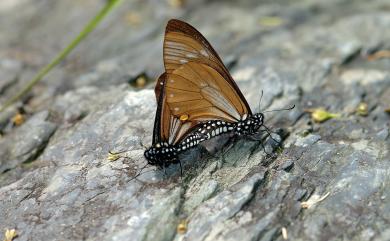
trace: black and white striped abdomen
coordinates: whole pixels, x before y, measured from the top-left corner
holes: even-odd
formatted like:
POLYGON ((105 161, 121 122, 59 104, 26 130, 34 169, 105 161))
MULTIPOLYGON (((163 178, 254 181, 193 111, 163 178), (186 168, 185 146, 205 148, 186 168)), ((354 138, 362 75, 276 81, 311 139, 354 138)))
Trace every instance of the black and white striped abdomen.
POLYGON ((183 151, 197 145, 202 142, 211 139, 211 138, 234 130, 236 126, 232 123, 227 122, 218 120, 211 120, 213 121, 208 121, 199 125, 195 128, 193 132, 184 139, 183 140, 180 144, 178 150, 179 148, 182 152, 183 151))

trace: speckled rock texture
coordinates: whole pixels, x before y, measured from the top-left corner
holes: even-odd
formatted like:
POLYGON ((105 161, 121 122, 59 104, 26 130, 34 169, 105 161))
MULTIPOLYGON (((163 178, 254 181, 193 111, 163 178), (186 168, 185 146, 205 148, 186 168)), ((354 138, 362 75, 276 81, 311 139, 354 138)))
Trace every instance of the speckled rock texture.
MULTIPOLYGON (((182 241, 327 240, 390 240, 390 115, 384 111, 390 107, 390 57, 372 58, 377 51, 390 51, 390 2, 386 0, 272 1, 175 1, 125 1, 77 48, 21 101, 0 115, 0 235, 7 229, 17 229, 17 241, 42 240, 182 241), (220 54, 255 112, 259 111, 259 102, 262 90, 261 111, 296 106, 292 111, 266 112, 266 125, 275 131, 274 138, 284 139, 280 148, 270 137, 262 143, 245 138, 230 141, 225 136, 183 154, 184 174, 181 178, 179 166, 173 165, 164 172, 148 165, 145 169, 144 146, 150 145, 156 104, 153 89, 153 80, 163 71, 162 43, 165 24, 171 18, 179 18, 190 23, 206 36, 220 54), (314 122, 307 111, 320 107, 341 116, 321 123, 314 122), (125 151, 126 158, 110 160, 107 153, 111 151, 125 151), (12 119, 20 111, 27 120, 17 125, 12 119), (367 113, 360 115, 355 110, 362 103, 367 103, 367 113), (139 75, 146 79, 146 87, 137 87, 136 80, 139 75), (204 150, 218 144, 215 152, 209 154, 204 150)), ((13 95, 43 66, 72 39, 103 5, 105 1, 1 0, 0 5, 0 104, 13 95)))

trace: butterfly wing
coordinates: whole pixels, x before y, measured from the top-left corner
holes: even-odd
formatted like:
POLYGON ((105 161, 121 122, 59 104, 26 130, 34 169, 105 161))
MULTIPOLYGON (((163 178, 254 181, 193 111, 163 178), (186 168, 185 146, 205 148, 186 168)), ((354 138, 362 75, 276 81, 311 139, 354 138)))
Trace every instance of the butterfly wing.
POLYGON ((240 121, 242 114, 242 103, 234 91, 233 87, 227 84, 223 77, 215 70, 207 65, 198 63, 189 62, 170 74, 166 74, 167 78, 165 89, 167 96, 166 101, 174 116, 179 116, 187 115, 189 121, 201 121, 217 119, 232 122, 240 121))
MULTIPOLYGON (((205 38, 194 28, 190 25, 180 20, 172 19, 168 23, 166 28, 163 53, 164 57, 164 63, 165 69, 168 74, 172 73, 187 63, 200 63, 208 66, 218 73, 223 79, 225 83, 231 91, 229 93, 229 100, 240 104, 235 106, 237 110, 241 115, 248 114, 252 114, 249 106, 246 100, 225 66, 216 52, 205 38)), ((188 71, 190 68, 186 68, 188 71)))
POLYGON ((186 135, 192 127, 198 124, 197 120, 193 122, 187 121, 183 121, 176 115, 174 115, 168 105, 167 98, 165 93, 167 80, 167 74, 165 73, 158 78, 155 88, 155 93, 157 101, 157 108, 154 125, 153 134, 153 145, 164 142, 171 144, 174 144, 186 136, 186 135))
POLYGON ((203 121, 212 120, 222 120, 230 122, 235 122, 245 115, 251 114, 250 108, 238 87, 215 51, 205 38, 194 28, 188 24, 174 19, 169 21, 166 29, 164 43, 164 64, 166 72, 160 76, 156 84, 155 92, 158 105, 155 122, 153 138, 153 144, 161 142, 167 142, 171 144, 177 143, 190 133, 193 128, 203 121))
POLYGON ((165 99, 165 95, 163 92, 166 78, 165 73, 161 75, 160 76, 157 81, 155 87, 155 94, 157 102, 157 108, 156 112, 155 117, 153 132, 153 140, 152 144, 154 145, 157 143, 164 142, 168 139, 166 135, 163 130, 165 129, 164 126, 164 122, 166 122, 166 116, 169 116, 169 112, 164 115, 164 111, 163 111, 165 99))

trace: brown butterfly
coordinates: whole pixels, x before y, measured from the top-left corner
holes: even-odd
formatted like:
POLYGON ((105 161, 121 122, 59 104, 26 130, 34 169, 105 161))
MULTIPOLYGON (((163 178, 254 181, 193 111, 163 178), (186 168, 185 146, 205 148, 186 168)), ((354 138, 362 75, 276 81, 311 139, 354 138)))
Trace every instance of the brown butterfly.
POLYGON ((256 133, 263 124, 264 115, 261 113, 253 114, 247 102, 218 55, 209 43, 195 28, 180 20, 173 19, 168 22, 165 33, 163 52, 165 71, 159 78, 156 84, 155 91, 157 106, 153 135, 153 145, 143 153, 150 164, 165 167, 173 163, 179 163, 178 154, 212 137, 228 132, 232 132, 237 135, 250 135, 256 133))

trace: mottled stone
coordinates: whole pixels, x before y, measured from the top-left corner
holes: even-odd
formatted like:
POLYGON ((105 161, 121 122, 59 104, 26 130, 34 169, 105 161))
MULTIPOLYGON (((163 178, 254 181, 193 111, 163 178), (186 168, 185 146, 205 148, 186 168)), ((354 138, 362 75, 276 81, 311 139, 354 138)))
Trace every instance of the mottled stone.
POLYGON ((312 145, 321 139, 322 138, 318 135, 310 134, 304 137, 298 137, 295 143, 296 146, 306 147, 312 145))
POLYGON ((187 200, 184 204, 184 209, 186 213, 190 213, 199 205, 203 202, 209 199, 213 195, 217 192, 218 184, 215 180, 210 180, 210 181, 198 187, 196 184, 190 187, 187 191, 188 194, 186 195, 188 198, 188 202, 187 200), (195 191, 193 189, 199 189, 195 191))
MULTIPOLYGON (((249 1, 153 1, 146 4, 142 1, 125 1, 59 65, 36 86, 24 100, 0 115, 0 218, 0 230, 15 228, 18 234, 17 240, 151 240, 156 241, 185 240, 204 241, 245 240, 283 241, 282 230, 289 240, 387 240, 389 235, 387 215, 390 211, 389 191, 389 116, 384 110, 389 108, 390 84, 390 65, 387 57, 374 59, 372 53, 390 50, 390 18, 385 10, 389 0, 347 2, 343 0, 315 1, 249 1), (226 135, 179 155, 183 165, 183 177, 177 164, 163 170, 147 164, 142 152, 152 143, 153 124, 156 105, 152 81, 163 72, 162 51, 163 32, 167 20, 174 17, 186 20, 202 32, 224 60, 254 113, 265 112, 265 126, 278 133, 267 139, 265 132, 251 138, 226 135), (342 116, 322 123, 313 123, 306 110, 321 107, 342 116), (10 121, 17 111, 16 107, 23 107, 28 120, 20 126, 13 126, 10 121), (356 114, 355 109, 362 101, 368 105, 367 117, 356 114), (128 84, 141 73, 146 79, 146 87, 128 84), (114 160, 108 158, 109 150, 121 152, 123 157, 114 160), (290 111, 271 111, 292 106, 297 106, 290 111)), ((73 38, 105 1, 60 1, 0 1, 0 20, 4 29, 13 30, 0 32, 0 103, 14 94, 73 38)))
POLYGON ((0 154, 1 158, 0 163, 0 173, 13 168, 27 161, 33 161, 43 148, 44 149, 49 139, 53 134, 57 127, 55 124, 47 120, 49 113, 45 111, 34 115, 13 132, 4 137, 0 141, 0 154))
POLYGON ((189 217, 190 222, 188 225, 188 232, 184 235, 183 240, 212 240, 215 238, 213 233, 215 229, 220 230, 220 223, 224 222, 235 216, 251 198, 254 190, 258 184, 265 177, 260 174, 255 174, 246 181, 233 187, 236 190, 226 190, 217 195, 213 198, 204 202, 204 203, 194 210, 194 211, 189 217))

